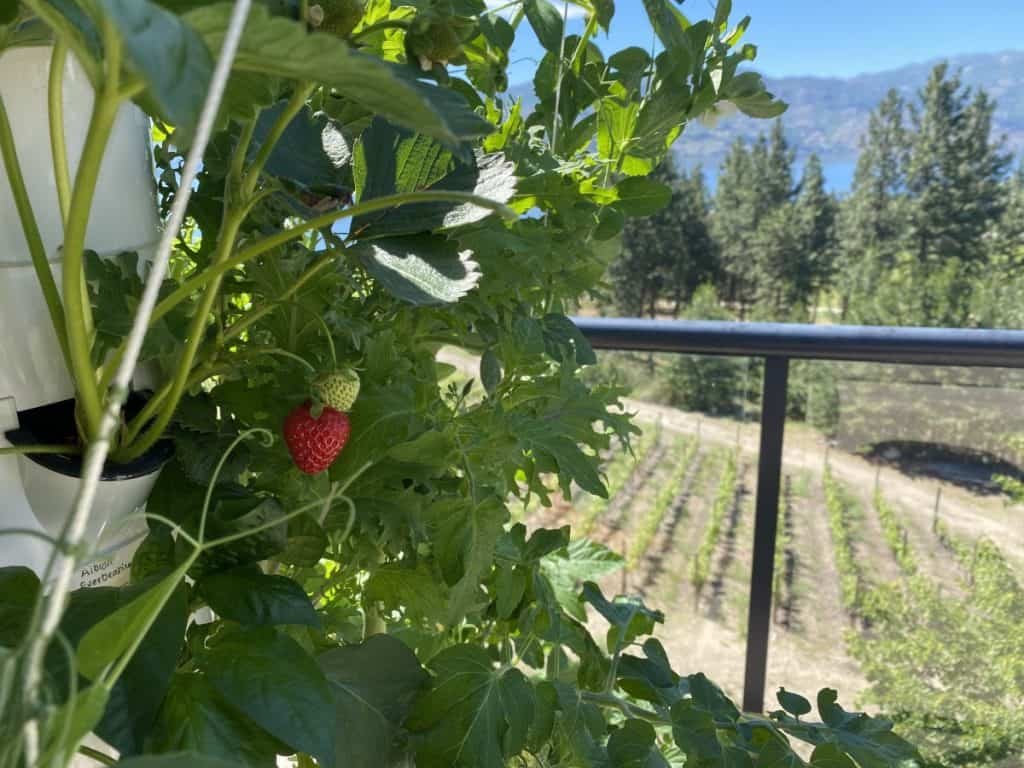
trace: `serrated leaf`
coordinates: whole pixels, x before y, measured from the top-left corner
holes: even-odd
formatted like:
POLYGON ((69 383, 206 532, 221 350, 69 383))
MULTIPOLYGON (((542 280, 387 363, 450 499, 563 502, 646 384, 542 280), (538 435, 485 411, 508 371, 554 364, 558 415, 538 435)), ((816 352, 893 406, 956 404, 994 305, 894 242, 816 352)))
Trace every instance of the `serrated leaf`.
POLYGON ((371 576, 366 586, 366 596, 373 601, 379 601, 392 608, 406 608, 413 616, 431 619, 444 615, 448 604, 448 591, 443 584, 438 584, 433 573, 421 564, 414 568, 395 563, 386 565, 376 569, 371 576))
POLYGON ((551 584, 556 598, 563 609, 579 620, 586 620, 579 592, 581 584, 585 581, 598 579, 622 568, 624 561, 622 557, 599 543, 583 538, 572 541, 564 552, 557 552, 544 557, 541 563, 542 572, 551 584))
POLYGON ((363 644, 332 649, 320 655, 317 660, 330 685, 335 703, 337 768, 373 768, 390 763, 388 756, 394 750, 396 738, 416 694, 429 679, 413 652, 401 641, 384 634, 370 636, 363 644))
POLYGON ((210 607, 223 618, 246 625, 300 624, 319 627, 320 620, 307 594, 298 583, 284 576, 264 574, 257 566, 248 566, 208 575, 201 579, 196 586, 199 595, 206 600, 210 607))
POLYGON ((431 689, 418 697, 405 724, 416 736, 417 765, 423 768, 444 768, 500 766, 522 750, 533 717, 534 693, 525 676, 518 669, 496 670, 489 656, 478 646, 460 645, 446 649, 432 659, 429 666, 435 677, 431 689))
POLYGON ((460 250, 456 243, 439 236, 420 235, 408 237, 384 238, 360 244, 348 251, 358 258, 368 273, 395 297, 412 304, 422 306, 457 302, 477 285, 480 273, 470 251, 460 250))
POLYGON ((639 599, 620 595, 611 601, 607 600, 596 583, 587 581, 583 586, 582 595, 584 600, 595 608, 611 625, 608 632, 608 651, 612 652, 631 643, 638 636, 651 634, 656 623, 664 623, 664 615, 659 611, 648 609, 639 599))
MULTIPOLYGON (((430 85, 415 79, 407 69, 355 51, 338 38, 328 33, 308 32, 305 24, 297 20, 271 16, 265 8, 256 5, 250 13, 234 65, 235 72, 321 83, 335 89, 340 95, 395 123, 431 136, 456 148, 463 140, 485 135, 493 130, 491 124, 474 114, 462 97, 451 90, 430 85)), ((218 4, 197 9, 185 15, 185 20, 198 31, 211 50, 219 50, 226 30, 231 10, 230 4, 218 4)))
MULTIPOLYGON (((463 162, 431 137, 406 131, 378 118, 362 133, 356 145, 353 170, 358 198, 361 203, 385 195, 423 191, 451 191, 474 194, 501 203, 507 203, 514 195, 516 186, 515 167, 501 153, 476 154, 463 162)), ((391 236, 454 228, 477 222, 494 213, 489 209, 469 203, 432 202, 407 204, 375 213, 355 217, 351 229, 365 239, 379 233, 391 236)))
POLYGON ((856 763, 847 755, 843 751, 838 745, 830 743, 825 743, 817 746, 811 754, 810 764, 816 768, 856 768, 856 763))
POLYGON ((160 116, 172 124, 190 129, 196 124, 213 73, 213 59, 210 50, 196 32, 176 15, 147 0, 96 0, 120 34, 133 69, 145 79, 148 85, 146 96, 160 108, 160 116))
POLYGON ((322 764, 333 765, 335 759, 333 698, 325 678, 314 659, 294 640, 270 627, 259 627, 235 631, 217 641, 203 659, 203 667, 211 684, 225 700, 244 713, 269 733, 294 749, 315 756, 322 764))

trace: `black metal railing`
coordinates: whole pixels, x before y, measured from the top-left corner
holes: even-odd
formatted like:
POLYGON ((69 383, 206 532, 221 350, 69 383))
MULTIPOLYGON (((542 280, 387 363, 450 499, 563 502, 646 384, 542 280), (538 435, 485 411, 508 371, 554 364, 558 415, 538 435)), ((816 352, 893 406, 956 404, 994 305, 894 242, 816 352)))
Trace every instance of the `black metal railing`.
POLYGON ((910 328, 699 321, 668 321, 631 318, 574 318, 574 322, 597 350, 640 351, 765 358, 760 429, 760 443, 743 696, 743 710, 754 712, 762 710, 765 690, 775 554, 789 366, 790 359, 952 366, 1024 368, 1024 331, 910 328))

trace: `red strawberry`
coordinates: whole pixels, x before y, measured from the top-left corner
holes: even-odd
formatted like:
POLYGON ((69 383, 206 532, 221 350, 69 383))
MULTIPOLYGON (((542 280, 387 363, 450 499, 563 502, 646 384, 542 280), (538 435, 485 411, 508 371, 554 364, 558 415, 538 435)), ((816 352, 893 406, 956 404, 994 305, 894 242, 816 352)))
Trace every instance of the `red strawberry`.
POLYGON ((309 474, 316 474, 328 468, 344 448, 350 433, 350 423, 347 415, 330 407, 324 407, 318 418, 311 413, 311 403, 307 402, 292 410, 285 420, 283 432, 285 441, 294 462, 300 471, 309 474))

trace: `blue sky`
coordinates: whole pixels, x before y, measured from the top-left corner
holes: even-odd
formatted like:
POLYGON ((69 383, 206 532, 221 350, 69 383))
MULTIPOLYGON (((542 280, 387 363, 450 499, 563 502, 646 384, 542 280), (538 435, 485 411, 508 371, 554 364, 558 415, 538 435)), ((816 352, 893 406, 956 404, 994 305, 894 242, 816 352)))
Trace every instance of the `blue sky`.
MULTIPOLYGON (((811 74, 826 76, 848 76, 864 72, 873 72, 953 54, 998 51, 1024 47, 1024 0, 982 0, 972 3, 965 0, 733 0, 733 20, 748 14, 754 18, 745 40, 759 45, 758 70, 776 76, 811 74)), ((611 39, 598 41, 605 51, 630 45, 651 46, 650 30, 643 13, 641 0, 617 0, 611 39)), ((521 38, 513 50, 513 65, 510 80, 514 83, 531 80, 542 51, 535 41, 521 38)), ((712 0, 688 0, 680 7, 691 19, 707 17, 713 10, 712 0)), ((570 32, 583 28, 581 20, 570 21, 570 32)), ((551 0, 561 10, 563 0, 551 0)))

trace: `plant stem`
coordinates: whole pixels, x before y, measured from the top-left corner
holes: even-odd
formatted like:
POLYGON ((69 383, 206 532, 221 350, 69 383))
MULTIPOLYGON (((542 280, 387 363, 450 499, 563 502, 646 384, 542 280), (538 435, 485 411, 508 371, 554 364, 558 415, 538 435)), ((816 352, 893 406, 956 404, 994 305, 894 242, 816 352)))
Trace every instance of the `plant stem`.
POLYGON ((58 200, 63 226, 67 227, 71 197, 71 186, 64 128, 63 91, 63 80, 68 51, 67 43, 58 37, 55 42, 50 65, 48 89, 48 113, 51 149, 58 200))
POLYGON ((87 229, 103 157, 120 104, 119 86, 121 42, 117 32, 109 27, 109 20, 103 27, 108 69, 105 81, 96 95, 87 135, 75 179, 70 212, 66 228, 62 270, 63 290, 66 312, 65 324, 69 345, 69 355, 77 392, 77 404, 83 423, 86 443, 98 438, 102 415, 102 403, 91 359, 90 314, 85 300, 84 253, 87 229))
POLYGON ((227 272, 273 249, 300 238, 308 231, 327 227, 344 218, 370 214, 408 204, 424 202, 458 202, 469 203, 495 211, 508 218, 515 218, 515 213, 505 205, 471 193, 437 190, 402 193, 376 198, 345 209, 330 212, 306 221, 297 226, 260 239, 223 262, 213 264, 186 281, 162 300, 154 312, 153 321, 159 320, 179 304, 212 280, 217 280, 227 272))
POLYGON ((117 760, 111 756, 103 752, 81 744, 78 748, 79 753, 100 763, 107 766, 114 766, 117 764, 117 760))
POLYGON ((590 691, 580 691, 582 698, 598 705, 617 709, 627 717, 645 720, 656 725, 667 726, 672 724, 670 718, 661 715, 656 712, 634 705, 612 693, 598 693, 590 691))
POLYGON ((3 159, 6 173, 36 276, 46 304, 53 329, 56 335, 66 364, 70 370, 70 360, 65 324, 64 310, 33 209, 28 194, 17 153, 13 134, 4 102, 0 95, 0 153, 3 159))
MULTIPOLYGON (((167 398, 153 422, 137 440, 125 447, 119 458, 126 461, 139 457, 157 442, 170 422, 183 394, 213 306, 218 294, 223 272, 206 284, 204 293, 192 319, 185 348, 178 362, 167 398)), ((242 222, 238 213, 226 212, 218 238, 218 247, 213 260, 214 265, 224 261, 232 248, 242 222)))
POLYGON ((0 456, 9 455, 34 454, 77 454, 81 452, 80 447, 72 445, 53 445, 34 444, 30 445, 25 445, 5 447, 0 447, 0 456))
POLYGON ((249 198, 254 192, 261 173, 278 142, 291 122, 305 106, 307 100, 314 90, 315 86, 309 83, 302 83, 297 85, 291 97, 281 113, 275 121, 268 134, 263 140, 251 166, 242 178, 241 189, 241 195, 243 199, 249 198))

